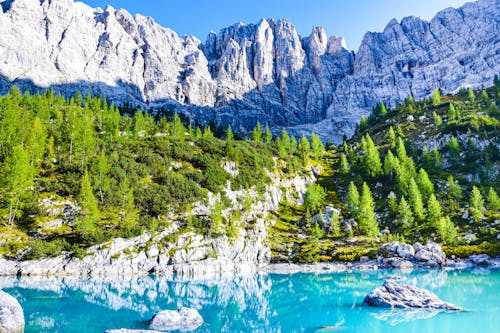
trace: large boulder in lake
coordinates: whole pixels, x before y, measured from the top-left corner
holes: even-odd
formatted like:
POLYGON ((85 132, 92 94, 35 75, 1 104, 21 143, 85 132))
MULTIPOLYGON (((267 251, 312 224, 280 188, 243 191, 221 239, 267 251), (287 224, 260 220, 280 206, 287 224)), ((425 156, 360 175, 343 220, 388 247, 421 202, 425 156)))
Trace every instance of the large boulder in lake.
POLYGON ((196 309, 182 307, 178 310, 166 310, 156 313, 150 321, 149 326, 151 329, 163 331, 168 330, 193 330, 203 324, 203 319, 196 309))
POLYGON ((17 299, 10 295, 0 290, 0 333, 15 333, 24 331, 25 323, 24 317, 23 310, 17 299))
POLYGON ((368 305, 387 308, 434 309, 448 311, 458 311, 462 309, 453 304, 442 301, 433 293, 427 290, 407 285, 400 285, 391 281, 387 281, 381 286, 376 288, 365 297, 363 303, 368 305))
POLYGON ((395 241, 388 243, 384 244, 379 248, 379 252, 386 257, 397 257, 407 259, 413 259, 415 252, 414 248, 410 245, 395 241))
POLYGON ((414 244, 415 255, 414 258, 419 261, 424 263, 428 266, 442 266, 446 264, 446 254, 442 249, 440 245, 434 242, 429 242, 424 246, 419 243, 414 244))

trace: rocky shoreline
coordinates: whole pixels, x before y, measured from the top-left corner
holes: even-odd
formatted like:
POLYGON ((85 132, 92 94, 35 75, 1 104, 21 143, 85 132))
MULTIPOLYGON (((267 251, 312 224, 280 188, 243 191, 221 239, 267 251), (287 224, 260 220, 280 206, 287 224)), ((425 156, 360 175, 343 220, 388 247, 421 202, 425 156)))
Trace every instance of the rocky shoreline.
MULTIPOLYGON (((449 270, 470 268, 480 266, 500 267, 500 258, 492 258, 484 254, 478 255, 473 255, 468 258, 447 258, 439 244, 430 242, 425 245, 418 244, 412 245, 394 242, 382 245, 379 249, 379 254, 377 258, 361 257, 359 261, 353 262, 327 262, 298 264, 294 263, 269 263, 269 259, 266 255, 256 254, 252 256, 245 256, 251 260, 232 260, 228 257, 212 258, 204 258, 199 260, 176 262, 167 258, 163 259, 154 250, 142 251, 126 256, 117 256, 111 247, 94 248, 94 253, 81 259, 76 258, 66 255, 54 258, 20 261, 0 259, 0 276, 116 276, 158 274, 169 277, 181 277, 186 279, 202 277, 249 275, 257 272, 281 274, 306 273, 326 273, 388 269, 392 268, 406 270, 425 268, 439 268, 449 270)), ((247 247, 247 241, 239 245, 233 243, 227 250, 247 247)), ((222 243, 218 246, 228 246, 229 243, 222 243)))

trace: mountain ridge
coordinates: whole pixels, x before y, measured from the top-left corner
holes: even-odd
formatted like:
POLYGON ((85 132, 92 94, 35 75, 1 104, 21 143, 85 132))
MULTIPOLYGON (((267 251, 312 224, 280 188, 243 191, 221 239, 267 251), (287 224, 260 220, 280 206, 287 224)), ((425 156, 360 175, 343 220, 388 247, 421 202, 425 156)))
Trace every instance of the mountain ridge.
POLYGON ((322 27, 314 27, 310 36, 300 37, 291 21, 263 19, 257 24, 235 24, 216 33, 210 33, 204 43, 191 36, 179 37, 174 31, 156 24, 153 19, 138 15, 133 16, 122 9, 116 10, 110 6, 94 9, 82 3, 65 0, 40 1, 12 0, 2 2, 0 17, 0 92, 5 93, 13 83, 23 90, 32 92, 51 87, 67 96, 80 92, 106 96, 118 104, 128 103, 144 108, 165 108, 185 114, 193 121, 202 124, 214 123, 223 127, 230 125, 239 133, 248 133, 258 121, 269 124, 275 132, 284 126, 296 134, 310 134, 313 129, 325 141, 340 142, 344 135, 351 136, 360 117, 369 113, 376 103, 383 101, 390 107, 400 103, 411 93, 417 99, 427 98, 433 89, 440 87, 445 93, 456 92, 461 86, 476 87, 491 84, 494 75, 500 72, 498 26, 495 13, 500 12, 500 1, 484 0, 466 4, 459 9, 449 8, 440 12, 429 22, 413 17, 404 18, 400 23, 392 19, 383 32, 366 34, 357 53, 347 50, 342 39, 327 35, 322 27))

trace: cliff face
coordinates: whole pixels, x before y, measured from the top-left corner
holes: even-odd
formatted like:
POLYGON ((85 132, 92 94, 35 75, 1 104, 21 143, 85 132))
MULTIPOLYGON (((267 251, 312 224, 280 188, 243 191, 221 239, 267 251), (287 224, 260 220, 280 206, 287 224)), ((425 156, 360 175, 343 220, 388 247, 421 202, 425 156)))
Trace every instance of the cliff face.
POLYGON ((13 83, 29 92, 51 87, 66 95, 89 92, 106 96, 117 103, 127 103, 144 107, 166 107, 186 114, 195 121, 206 123, 212 120, 223 127, 230 123, 236 130, 244 133, 255 126, 255 122, 267 123, 276 130, 283 126, 288 127, 295 133, 309 133, 314 129, 324 140, 338 142, 344 134, 350 135, 356 122, 378 102, 383 101, 390 105, 403 101, 411 92, 417 100, 426 97, 438 86, 447 94, 463 86, 489 85, 494 75, 500 73, 499 34, 498 19, 500 8, 500 0, 481 0, 456 9, 445 9, 428 22, 412 17, 390 22, 382 33, 367 33, 357 53, 348 51, 342 38, 328 37, 322 28, 314 27, 309 37, 301 38, 288 20, 262 20, 257 24, 237 24, 208 35, 205 44, 190 36, 179 37, 174 31, 159 26, 152 19, 137 15, 133 17, 123 10, 92 8, 71 0, 6 0, 1 2, 0 21, 0 92, 5 93, 13 83))

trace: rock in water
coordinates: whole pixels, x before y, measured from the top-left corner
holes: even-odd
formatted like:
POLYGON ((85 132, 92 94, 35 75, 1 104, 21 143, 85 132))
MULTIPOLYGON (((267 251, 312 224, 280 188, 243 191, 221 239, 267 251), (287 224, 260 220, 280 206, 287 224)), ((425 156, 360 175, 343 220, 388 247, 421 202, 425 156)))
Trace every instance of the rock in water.
POLYGON ((6 293, 0 290, 0 333, 15 333, 24 331, 25 323, 24 317, 23 310, 17 299, 6 293))
POLYGON ((203 319, 196 309, 182 307, 178 310, 169 310, 161 311, 155 314, 149 323, 149 328, 156 330, 182 330, 186 329, 193 330, 203 324, 203 319))
POLYGON ((444 302, 438 298, 435 294, 427 290, 407 285, 400 285, 390 281, 386 281, 382 286, 376 288, 365 297, 363 304, 386 308, 409 308, 432 309, 447 311, 461 311, 462 309, 450 303, 444 302))

